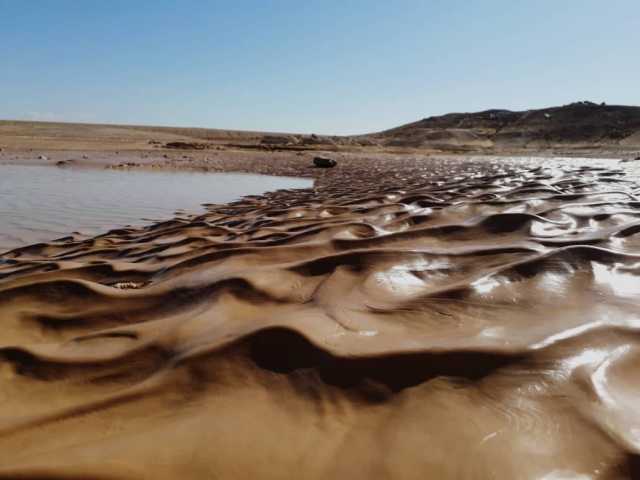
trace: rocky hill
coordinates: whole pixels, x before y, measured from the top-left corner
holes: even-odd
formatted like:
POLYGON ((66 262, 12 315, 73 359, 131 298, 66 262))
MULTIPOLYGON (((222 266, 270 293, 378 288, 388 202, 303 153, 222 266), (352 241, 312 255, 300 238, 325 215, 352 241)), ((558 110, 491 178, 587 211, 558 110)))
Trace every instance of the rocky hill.
POLYGON ((430 117, 392 129, 362 137, 383 146, 437 149, 446 150, 519 150, 523 149, 540 150, 556 148, 614 148, 627 149, 640 148, 640 107, 628 106, 617 106, 587 102, 577 102, 565 106, 526 111, 490 110, 474 113, 455 113, 430 117))

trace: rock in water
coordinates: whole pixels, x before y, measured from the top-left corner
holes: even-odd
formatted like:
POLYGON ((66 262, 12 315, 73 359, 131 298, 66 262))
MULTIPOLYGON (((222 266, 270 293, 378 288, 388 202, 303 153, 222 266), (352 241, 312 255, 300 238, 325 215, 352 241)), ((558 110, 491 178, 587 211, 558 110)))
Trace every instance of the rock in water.
POLYGON ((332 168, 336 166, 337 164, 336 160, 324 157, 314 157, 313 162, 316 167, 321 168, 332 168))
POLYGON ((61 167, 71 166, 74 162, 74 160, 70 159, 68 160, 61 160, 56 162, 56 166, 61 167))

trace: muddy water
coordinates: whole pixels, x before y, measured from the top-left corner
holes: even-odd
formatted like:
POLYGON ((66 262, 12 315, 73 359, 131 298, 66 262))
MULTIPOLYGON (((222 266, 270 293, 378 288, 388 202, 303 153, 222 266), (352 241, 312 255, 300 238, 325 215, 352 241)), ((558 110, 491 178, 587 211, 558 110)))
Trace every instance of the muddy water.
POLYGON ((134 224, 142 224, 145 220, 172 218, 177 209, 193 212, 202 211, 201 203, 225 203, 247 195, 254 195, 282 188, 301 188, 311 186, 311 181, 297 178, 239 174, 188 173, 184 172, 170 173, 133 171, 129 172, 92 170, 79 170, 33 166, 0 165, 0 251, 23 245, 52 240, 75 231, 83 235, 95 235, 111 228, 134 224))
POLYGON ((120 231, 85 241, 60 242, 26 248, 4 256, 0 271, 0 318, 3 324, 0 370, 0 478, 198 478, 607 479, 640 478, 640 190, 633 171, 612 163, 515 161, 486 161, 373 164, 365 170, 345 170, 311 190, 283 192, 212 208, 199 217, 120 231))

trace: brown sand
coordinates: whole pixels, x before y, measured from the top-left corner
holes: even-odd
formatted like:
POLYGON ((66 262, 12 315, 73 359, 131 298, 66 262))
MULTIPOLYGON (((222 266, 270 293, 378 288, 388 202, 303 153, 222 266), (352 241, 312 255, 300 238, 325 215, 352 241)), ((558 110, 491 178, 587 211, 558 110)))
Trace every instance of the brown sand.
POLYGON ((638 183, 624 170, 567 162, 551 163, 552 168, 533 162, 388 161, 347 161, 319 176, 315 190, 282 191, 221 206, 212 205, 206 214, 189 220, 174 220, 138 230, 122 229, 88 240, 69 240, 23 248, 0 257, 0 317, 3 323, 0 370, 0 478, 57 479, 219 478, 580 479, 640 478, 640 347, 638 305, 640 298, 640 207, 638 183))

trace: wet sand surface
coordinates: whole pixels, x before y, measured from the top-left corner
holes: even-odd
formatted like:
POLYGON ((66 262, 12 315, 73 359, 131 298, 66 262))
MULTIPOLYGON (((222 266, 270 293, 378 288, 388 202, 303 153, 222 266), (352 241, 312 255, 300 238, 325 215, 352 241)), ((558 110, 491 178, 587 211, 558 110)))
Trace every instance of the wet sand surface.
POLYGON ((91 239, 73 239, 31 246, 0 256, 0 317, 4 325, 0 348, 0 478, 61 479, 216 478, 375 478, 609 479, 640 478, 640 199, 637 173, 624 163, 573 160, 434 160, 426 162, 372 162, 320 174, 314 189, 280 191, 224 205, 211 205, 204 214, 136 229, 119 229, 91 239))

